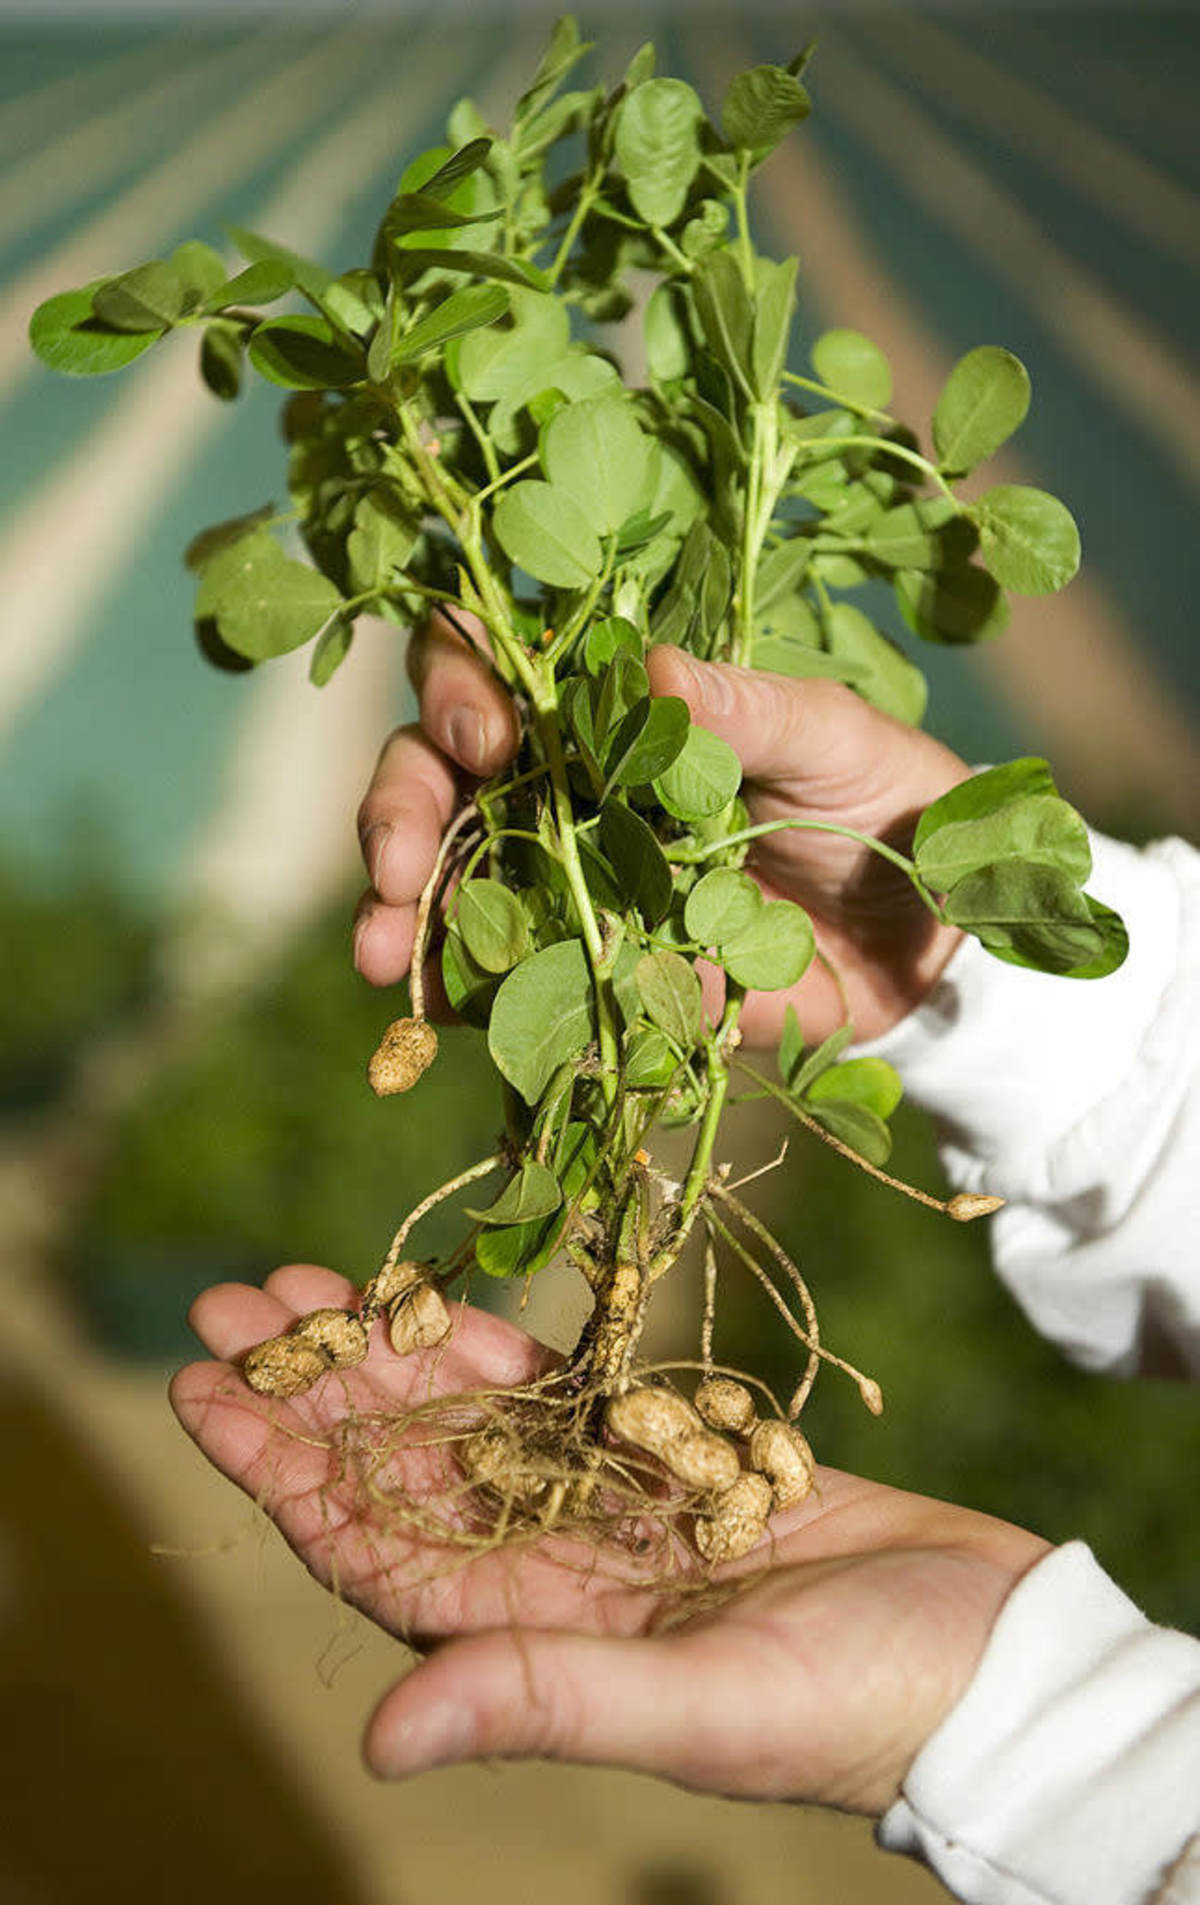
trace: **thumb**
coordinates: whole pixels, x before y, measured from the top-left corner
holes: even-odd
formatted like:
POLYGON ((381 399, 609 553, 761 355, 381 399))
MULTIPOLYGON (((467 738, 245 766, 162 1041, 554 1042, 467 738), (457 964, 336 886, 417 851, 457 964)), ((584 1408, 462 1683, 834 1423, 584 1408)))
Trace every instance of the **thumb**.
POLYGON ((710 1787, 721 1776, 719 1730, 704 1721, 714 1706, 709 1678, 700 1689, 680 1650, 669 1641, 591 1636, 549 1631, 511 1630, 470 1637, 447 1644, 386 1694, 369 1723, 363 1745, 368 1768, 382 1778, 402 1778, 434 1767, 479 1758, 540 1758, 623 1767, 710 1787))
POLYGON ((898 725, 839 683, 824 679, 796 679, 726 663, 704 662, 672 646, 660 646, 651 651, 647 662, 653 693, 683 697, 695 722, 729 743, 740 757, 746 777, 764 784, 802 784, 815 788, 842 777, 849 762, 890 737, 898 725))

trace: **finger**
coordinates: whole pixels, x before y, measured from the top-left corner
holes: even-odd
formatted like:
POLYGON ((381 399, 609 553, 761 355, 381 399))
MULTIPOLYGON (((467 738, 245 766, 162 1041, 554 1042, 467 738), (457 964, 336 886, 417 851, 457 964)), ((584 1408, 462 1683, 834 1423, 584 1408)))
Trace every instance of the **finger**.
POLYGON ((454 773, 448 761, 416 726, 409 725, 394 732, 383 747, 358 814, 358 831, 363 857, 376 894, 386 907, 399 907, 416 902, 432 870, 439 842, 457 804, 458 792, 454 773))
POLYGON ((371 985, 382 987, 397 985, 409 971, 416 930, 417 908, 415 903, 392 907, 383 904, 371 889, 363 896, 355 912, 352 942, 354 966, 371 985))
POLYGON ((298 1264, 283 1266, 273 1272, 264 1280, 263 1289, 298 1317, 318 1308, 348 1309, 356 1303, 359 1292, 356 1286, 344 1277, 323 1266, 298 1264))
POLYGON ((712 1671, 698 1677, 686 1651, 669 1641, 524 1630, 488 1633, 452 1642, 389 1691, 372 1717, 363 1743, 367 1766, 381 1778, 403 1778, 433 1767, 480 1758, 540 1758, 631 1768, 703 1785, 720 1771, 726 1755, 711 1742, 713 1704, 723 1705, 712 1671))
MULTIPOLYGON (((408 647, 408 671, 420 698, 422 727, 434 745, 471 774, 483 776, 495 773, 516 751, 520 728, 513 702, 483 656, 441 618, 436 616, 408 647)), ((471 627, 482 632, 474 620, 471 627)))
POLYGON ((683 697, 695 722, 731 744, 740 757, 746 778, 766 784, 803 781, 824 782, 837 774, 843 762, 860 762, 871 745, 871 730, 879 726, 890 734, 898 725, 839 683, 817 679, 800 681, 762 671, 703 661, 667 645, 650 651, 648 666, 653 692, 683 697))
POLYGON ((268 1292, 246 1284, 229 1282, 218 1284, 203 1292, 191 1306, 188 1316, 189 1325, 211 1355, 225 1362, 236 1360, 255 1344, 287 1330, 296 1319, 297 1311, 268 1292))

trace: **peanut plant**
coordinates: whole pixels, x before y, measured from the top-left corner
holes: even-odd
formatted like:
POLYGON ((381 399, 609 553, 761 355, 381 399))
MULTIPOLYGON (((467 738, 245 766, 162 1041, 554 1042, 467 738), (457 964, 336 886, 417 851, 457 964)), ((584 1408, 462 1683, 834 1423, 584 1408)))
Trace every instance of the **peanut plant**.
MULTIPOLYGON (((713 122, 690 84, 658 75, 646 45, 614 88, 570 85, 587 48, 564 18, 502 137, 463 99, 450 114, 447 144, 415 157, 384 212, 369 262, 339 276, 251 231, 233 229, 241 270, 202 242, 50 300, 32 318, 32 343, 45 364, 74 375, 116 371, 183 326, 199 331, 201 376, 218 399, 234 401, 248 369, 285 389, 291 509, 262 508, 204 532, 190 546, 200 644, 218 666, 247 670, 307 644, 317 687, 348 661, 359 614, 408 627, 435 610, 482 653, 517 703, 523 739, 511 767, 476 788, 448 830, 419 911, 409 1014, 390 1027, 369 1069, 379 1093, 409 1091, 437 1052, 423 997, 426 959, 436 955, 450 1007, 482 1032, 503 1094, 503 1133, 493 1155, 430 1194, 402 1223, 356 1314, 320 1311, 248 1356, 244 1374, 265 1395, 288 1396, 365 1358, 368 1327, 386 1311, 396 1353, 435 1348, 451 1326, 443 1294, 464 1271, 522 1279, 566 1255, 595 1295, 591 1316, 563 1369, 522 1391, 481 1399, 457 1421, 458 1529, 549 1527, 640 1513, 655 1492, 694 1510, 693 1543, 711 1561, 746 1551, 771 1512, 811 1486, 812 1460, 794 1423, 827 1351, 800 1271, 728 1181, 716 1148, 734 1071, 862 1167, 884 1176, 900 1081, 881 1059, 848 1055, 850 1022, 812 1050, 789 1012, 774 1075, 742 1059, 738 1023, 747 992, 791 988, 817 955, 809 916, 789 899, 766 899, 743 865, 760 835, 816 821, 748 822, 737 755, 674 699, 648 693, 647 646, 669 641, 702 658, 839 682, 904 722, 921 721, 923 674, 850 597, 882 577, 917 637, 967 645, 1003 630, 1007 592, 1059 590, 1078 567, 1079 537, 1068 510, 1044 491, 1000 483, 967 502, 957 487, 1021 425, 1031 392, 1020 361, 992 345, 970 351, 950 373, 931 421, 929 452, 889 411, 892 375, 879 348, 847 329, 822 335, 804 376, 788 367, 798 264, 757 254, 747 211, 752 176, 809 112, 804 54, 735 77, 713 122), (718 1258, 757 1279, 801 1348, 796 1394, 764 1406, 712 1357, 718 1258), (695 1230, 706 1238, 707 1274, 695 1400, 640 1372, 637 1352, 652 1294, 695 1230), (421 1215, 491 1177, 466 1205, 461 1247, 437 1263, 405 1254, 421 1215), (642 326, 648 383, 631 389, 588 327, 629 318, 642 326), (652 1161, 652 1134, 663 1124, 693 1132, 683 1182, 671 1183, 652 1161), (707 1020, 696 961, 723 969, 724 1008, 707 1020), (296 292, 308 310, 264 316, 264 307, 296 292)), ((855 835, 909 882, 931 915, 975 934, 996 958, 1082 979, 1108 973, 1125 955, 1122 922, 1082 890, 1091 866, 1086 830, 1037 759, 980 772, 926 809, 909 849, 855 835)), ((998 1200, 961 1196, 939 1206, 961 1220, 986 1213, 998 1200)), ((871 1409, 882 1405, 876 1384, 850 1369, 871 1409)))

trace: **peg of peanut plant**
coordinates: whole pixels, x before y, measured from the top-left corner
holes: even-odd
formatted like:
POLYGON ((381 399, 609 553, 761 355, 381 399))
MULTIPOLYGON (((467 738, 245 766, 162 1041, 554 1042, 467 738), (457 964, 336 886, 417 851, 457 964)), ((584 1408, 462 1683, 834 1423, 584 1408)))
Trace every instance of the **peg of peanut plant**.
MULTIPOLYGON (((795 1421, 822 1361, 845 1369, 877 1412, 879 1387, 826 1349, 801 1271, 729 1182, 718 1145, 748 991, 792 988, 815 956, 813 925, 799 904, 765 897, 743 866, 757 838, 802 819, 749 824, 737 755, 673 698, 650 696, 644 655, 652 642, 795 677, 830 677, 905 722, 920 722, 927 694, 922 673, 850 597, 883 580, 916 636, 959 646, 995 636, 1007 621, 1007 594, 1057 591, 1078 567, 1078 532, 1065 506, 1041 490, 1000 483, 965 501, 958 485, 1017 430, 1030 402, 1027 372, 1006 349, 974 348, 953 367, 930 422, 929 449, 890 413, 891 371, 878 346, 847 329, 820 336, 803 376, 788 365, 798 263, 757 253, 746 208, 752 176, 807 114, 806 55, 739 74, 712 121, 690 84, 659 75, 646 45, 614 88, 568 84, 589 48, 564 18, 503 136, 464 98, 450 113, 447 141, 406 168, 365 265, 337 275, 252 231, 231 228, 241 269, 202 242, 48 300, 32 318, 32 343, 45 364, 73 375, 114 371, 187 326, 199 332, 201 376, 219 400, 236 400, 248 368, 285 390, 290 510, 267 505, 201 533, 190 547, 200 645, 217 666, 244 671, 308 644, 316 687, 347 661, 361 613, 407 628, 436 609, 481 649, 520 710, 522 739, 513 764, 481 785, 447 834, 420 908, 410 1014, 389 1028, 369 1072, 379 1093, 409 1092, 435 1057, 438 1039, 423 1010, 422 963, 436 955, 451 1008, 481 1032, 503 1095, 496 1153, 429 1194, 405 1219, 355 1313, 318 1311, 246 1358, 245 1378, 266 1396, 288 1397, 363 1361, 372 1324, 387 1319, 392 1354, 437 1356, 453 1324, 443 1295, 464 1272, 524 1280, 563 1256, 588 1280, 594 1304, 572 1356, 523 1388, 420 1403, 394 1429, 453 1450, 444 1500, 387 1504, 461 1551, 547 1529, 644 1529, 648 1513, 711 1563, 742 1554, 812 1485, 813 1461, 795 1421), (797 1342, 798 1381, 789 1405, 712 1360, 718 1279, 748 1275, 797 1342), (638 1361, 648 1306, 694 1232, 707 1251, 695 1394, 638 1361), (464 1212, 462 1245, 440 1262, 407 1255, 408 1236, 428 1210, 456 1198, 464 1212), (632 389, 588 327, 627 318, 642 325, 648 381, 632 389), (653 1163, 653 1131, 666 1124, 694 1132, 681 1184, 653 1163), (723 969, 724 1009, 707 1020, 696 961, 723 969), (264 315, 291 293, 308 309, 264 315)), ((903 876, 935 918, 974 933, 997 958, 1081 979, 1110 972, 1125 955, 1122 922, 1082 890, 1091 867, 1086 830, 1037 759, 979 772, 923 812, 909 850, 855 834, 903 876)), ((849 1055, 850 1022, 811 1050, 789 1012, 774 1076, 748 1065, 752 1084, 849 1159, 884 1178, 900 1081, 881 1059, 849 1055)), ((960 1220, 986 1214, 999 1200, 909 1192, 960 1220)), ((363 1466, 368 1496, 383 1469, 363 1466)))

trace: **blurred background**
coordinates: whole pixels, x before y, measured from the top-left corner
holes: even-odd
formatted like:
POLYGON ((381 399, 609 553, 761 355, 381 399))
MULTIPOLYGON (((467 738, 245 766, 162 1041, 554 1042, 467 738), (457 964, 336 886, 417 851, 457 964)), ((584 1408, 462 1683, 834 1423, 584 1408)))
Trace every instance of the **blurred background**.
MULTIPOLYGON (((11 1816, 0 1844, 1 1905, 64 1905, 80 1896, 273 1901, 319 1894, 333 1905, 556 1901, 567 1884, 579 1905, 897 1905, 942 1895, 925 1874, 877 1854, 862 1822, 703 1800, 625 1776, 536 1767, 450 1771, 386 1792, 359 1771, 359 1724, 406 1656, 311 1585, 254 1511, 205 1468, 169 1418, 164 1376, 194 1349, 184 1313, 203 1284, 310 1259, 365 1279, 408 1203, 490 1143, 494 1120, 470 1034, 452 1035, 411 1119, 366 1092, 361 1067, 397 1003, 371 994, 349 968, 348 919, 358 886, 353 811, 384 733, 409 711, 396 629, 365 625, 349 664, 319 696, 289 661, 246 681, 207 670, 195 648, 182 550, 197 528, 283 495, 283 454, 266 389, 223 407, 203 393, 186 336, 122 377, 70 382, 43 372, 27 350, 27 318, 42 298, 241 222, 343 269, 360 262, 404 160, 441 137, 448 107, 466 91, 502 121, 551 18, 530 8, 73 6, 0 7, 0 1206, 4 1451, 0 1492, 0 1770, 11 1816)), ((938 8, 766 6, 580 11, 610 79, 645 37, 714 104, 734 70, 820 40, 809 76, 816 112, 759 175, 759 242, 802 259, 795 360, 832 323, 868 331, 894 361, 897 413, 924 430, 946 369, 974 343, 1007 344, 1031 369, 1035 405, 995 480, 1033 481, 1065 497, 1081 522, 1086 568, 1063 597, 1017 603, 1012 632, 984 653, 924 652, 934 729, 974 761, 1043 751, 1089 818, 1131 839, 1197 830, 1200 651, 1195 640, 1200 394, 1194 350, 1200 227, 1200 20, 1193 8, 971 5, 938 8)), ((946 1225, 796 1144, 760 1195, 815 1287, 827 1337, 884 1384, 888 1413, 866 1420, 853 1393, 818 1385, 811 1432, 825 1460, 1020 1520, 1056 1541, 1080 1534, 1157 1619, 1200 1625, 1197 1403, 1166 1384, 1111 1385, 1062 1366, 989 1277, 985 1238, 946 1225)), ((787 1379, 770 1318, 750 1299, 726 1313, 722 1355, 787 1379)), ((931 1134, 909 1116, 897 1144, 901 1174, 936 1182, 931 1134)), ((747 1164, 771 1157, 780 1137, 755 1107, 737 1137, 747 1164)), ((532 1314, 552 1338, 574 1296, 549 1278, 532 1314)))

